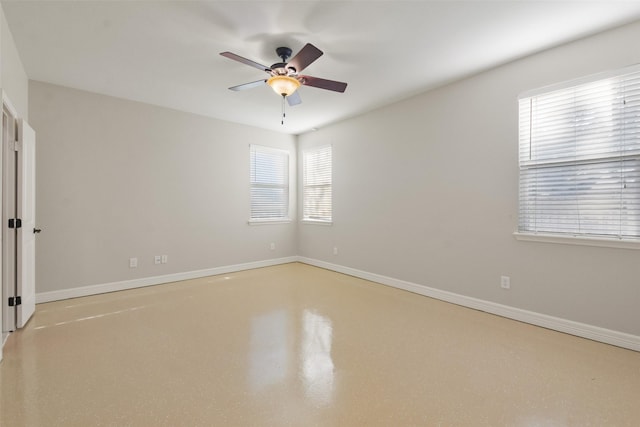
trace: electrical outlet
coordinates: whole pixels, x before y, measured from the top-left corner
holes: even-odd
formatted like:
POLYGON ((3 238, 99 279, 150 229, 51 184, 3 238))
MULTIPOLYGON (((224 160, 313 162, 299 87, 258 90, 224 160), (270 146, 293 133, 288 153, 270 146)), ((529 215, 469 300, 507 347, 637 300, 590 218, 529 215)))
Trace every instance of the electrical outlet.
POLYGON ((137 268, 138 264, 138 259, 134 257, 129 259, 129 267, 132 268, 137 268))
POLYGON ((161 257, 162 256, 158 255, 154 257, 154 264, 160 264, 161 262, 161 257))
POLYGON ((166 264, 168 261, 168 256, 166 255, 162 255, 161 259, 161 263, 164 264, 166 264))
POLYGON ((506 276, 501 276, 500 284, 502 289, 510 289, 510 277, 506 276))
POLYGON ((270 250, 275 250, 276 246, 275 247, 275 243, 272 242, 270 245, 270 250))
POLYGON ((338 247, 334 247, 333 250, 333 255, 338 255, 338 247))

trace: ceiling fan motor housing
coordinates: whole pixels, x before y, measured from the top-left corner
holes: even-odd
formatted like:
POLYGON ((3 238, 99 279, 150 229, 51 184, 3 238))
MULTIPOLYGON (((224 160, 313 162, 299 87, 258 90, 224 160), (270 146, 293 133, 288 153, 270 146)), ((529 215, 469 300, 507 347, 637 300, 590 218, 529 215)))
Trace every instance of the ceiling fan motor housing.
POLYGON ((278 75, 293 75, 298 74, 296 68, 292 66, 287 68, 287 59, 291 57, 292 53, 292 49, 285 47, 278 47, 276 50, 277 55, 282 59, 282 63, 272 64, 271 69, 278 75))
MULTIPOLYGON (((271 68, 271 74, 274 75, 288 75, 290 74, 289 69, 286 68, 287 64, 285 63, 278 63, 271 65, 270 70, 271 68)), ((295 70, 292 67, 291 70, 295 70)))

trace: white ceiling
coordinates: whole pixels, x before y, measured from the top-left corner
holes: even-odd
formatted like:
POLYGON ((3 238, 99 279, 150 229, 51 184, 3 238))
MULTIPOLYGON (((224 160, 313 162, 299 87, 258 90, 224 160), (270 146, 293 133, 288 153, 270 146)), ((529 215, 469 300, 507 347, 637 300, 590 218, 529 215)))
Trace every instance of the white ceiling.
POLYGON ((298 134, 396 101, 511 60, 609 28, 640 19, 640 1, 632 1, 277 1, 2 1, 2 6, 29 78, 292 134, 298 134), (289 46, 295 53, 308 41, 326 53, 305 70, 304 74, 350 83, 344 95, 307 86, 300 88, 303 104, 288 108, 284 126, 280 124, 281 105, 279 97, 267 86, 240 92, 229 91, 227 87, 264 78, 266 73, 220 56, 220 52, 229 51, 266 65, 280 62, 275 53, 277 46, 289 46))

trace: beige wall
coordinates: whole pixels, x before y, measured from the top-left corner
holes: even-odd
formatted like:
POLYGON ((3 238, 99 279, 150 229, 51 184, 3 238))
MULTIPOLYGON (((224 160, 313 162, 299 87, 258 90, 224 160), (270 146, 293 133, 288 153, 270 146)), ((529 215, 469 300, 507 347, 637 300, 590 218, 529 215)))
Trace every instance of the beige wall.
POLYGON ((19 117, 28 120, 28 79, 24 69, 3 11, 0 9, 1 18, 0 23, 0 86, 10 100, 13 106, 17 111, 19 117))
POLYGON ((217 267, 295 255, 297 251, 296 226, 292 224, 250 226, 247 222, 249 218, 249 144, 254 143, 290 150, 295 172, 295 137, 234 124, 162 108, 43 83, 30 81, 29 100, 31 123, 37 133, 37 225, 44 230, 38 237, 37 256, 37 293, 217 267), (153 265, 153 256, 167 254, 169 261, 166 265, 153 265), (129 268, 129 257, 138 257, 139 268, 129 268), (276 251, 270 250, 270 242, 276 243, 276 251))
POLYGON ((640 336, 640 251, 517 241, 512 234, 517 228, 518 200, 518 94, 526 90, 640 62, 640 51, 636 47, 640 34, 640 22, 529 57, 413 98, 299 137, 299 150, 316 145, 333 144, 334 168, 334 226, 299 225, 299 255, 489 301, 640 336), (511 276, 511 289, 506 291, 500 288, 500 275, 511 276), (333 246, 339 247, 339 255, 332 255, 333 246))

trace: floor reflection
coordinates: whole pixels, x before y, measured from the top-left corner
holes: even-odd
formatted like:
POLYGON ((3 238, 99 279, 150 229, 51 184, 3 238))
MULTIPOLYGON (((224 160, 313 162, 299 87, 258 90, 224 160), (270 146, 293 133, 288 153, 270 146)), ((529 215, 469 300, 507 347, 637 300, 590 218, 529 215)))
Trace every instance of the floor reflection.
POLYGON ((289 360, 287 345, 287 340, 289 333, 289 325, 285 310, 275 311, 253 318, 251 322, 251 330, 248 379, 251 389, 256 392, 260 391, 269 386, 284 381, 286 377, 289 360))
POLYGON ((334 364, 331 356, 332 336, 333 331, 330 319, 305 309, 303 316, 301 350, 302 378, 307 399, 313 400, 315 404, 322 405, 331 403, 334 384, 334 364))
POLYGON ((291 318, 283 309, 258 316, 252 319, 249 358, 248 382, 253 392, 264 391, 271 386, 290 381, 290 375, 297 371, 304 393, 304 397, 318 407, 332 403, 334 388, 334 365, 331 355, 333 332, 332 321, 326 317, 309 310, 302 311, 301 324, 294 327, 291 323, 291 318), (297 370, 290 369, 295 360, 294 353, 298 347, 295 342, 299 342, 299 366, 297 370))

